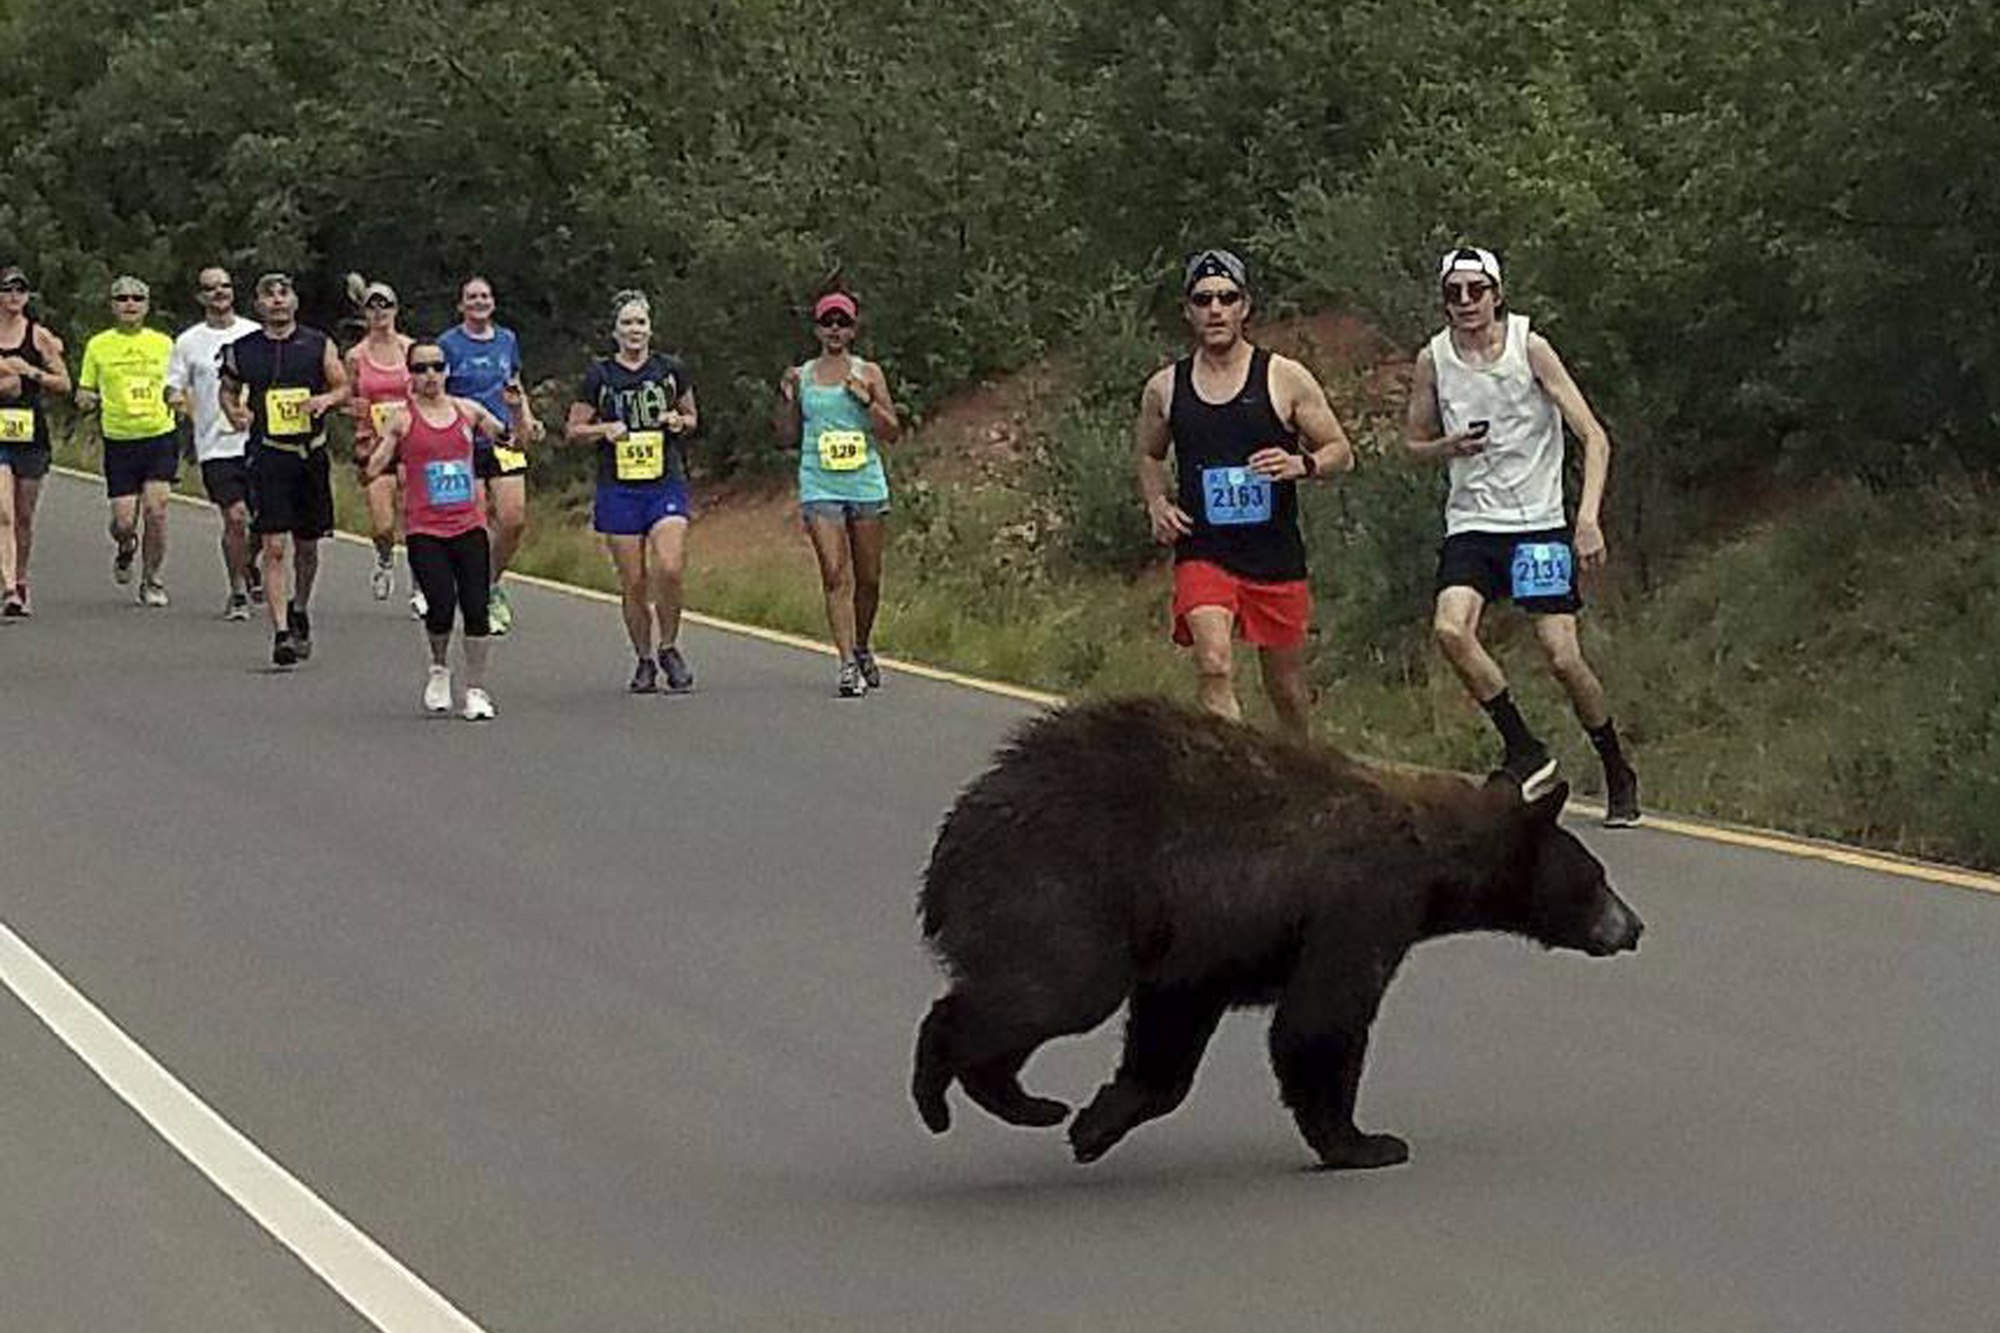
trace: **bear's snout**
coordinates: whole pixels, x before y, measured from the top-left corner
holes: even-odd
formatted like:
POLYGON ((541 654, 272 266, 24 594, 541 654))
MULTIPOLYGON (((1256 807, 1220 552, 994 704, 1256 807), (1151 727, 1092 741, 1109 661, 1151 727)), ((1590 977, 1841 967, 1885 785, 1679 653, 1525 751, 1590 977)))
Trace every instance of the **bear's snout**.
POLYGON ((1627 951, 1635 951, 1645 926, 1636 913, 1615 894, 1607 891, 1603 905, 1591 932, 1587 953, 1595 957, 1604 957, 1627 951))

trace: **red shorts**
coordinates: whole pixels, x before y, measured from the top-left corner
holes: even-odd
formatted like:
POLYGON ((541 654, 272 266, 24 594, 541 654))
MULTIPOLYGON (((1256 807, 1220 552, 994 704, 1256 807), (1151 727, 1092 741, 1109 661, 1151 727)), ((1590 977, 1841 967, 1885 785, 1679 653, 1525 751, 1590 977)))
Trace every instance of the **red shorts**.
POLYGON ((1174 576, 1173 639, 1181 646, 1193 643, 1186 618, 1189 611, 1201 607, 1221 607, 1233 612, 1236 636, 1259 648, 1286 649, 1303 646, 1312 617, 1312 597, 1307 580, 1268 582, 1242 578, 1211 562, 1195 560, 1177 563, 1174 576))

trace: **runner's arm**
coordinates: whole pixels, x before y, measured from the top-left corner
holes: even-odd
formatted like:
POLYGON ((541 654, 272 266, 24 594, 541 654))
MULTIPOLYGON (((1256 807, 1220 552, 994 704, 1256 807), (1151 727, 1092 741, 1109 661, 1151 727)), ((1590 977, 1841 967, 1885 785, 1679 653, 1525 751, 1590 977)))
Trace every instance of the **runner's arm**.
POLYGON ((329 388, 309 399, 305 405, 309 414, 315 417, 350 402, 352 395, 352 385, 344 365, 332 342, 328 340, 324 346, 322 372, 329 388))
POLYGON ((864 377, 870 391, 865 404, 878 442, 886 444, 895 442, 900 434, 900 422, 884 373, 878 365, 871 362, 866 366, 864 377))
POLYGON ((364 468, 367 478, 371 481, 385 474, 398 453, 403 439, 408 429, 409 415, 407 411, 398 411, 390 415, 379 435, 372 451, 365 461, 364 468))
POLYGON ((1289 423, 1307 444, 1299 455, 1275 446, 1255 451, 1246 462, 1253 470, 1275 480, 1301 480, 1327 472, 1344 473, 1352 470, 1355 462, 1352 446, 1320 383, 1303 365, 1286 357, 1273 357, 1272 365, 1279 377, 1278 387, 1289 401, 1289 423))
POLYGON ((1169 481, 1165 461, 1172 442, 1166 413, 1173 369, 1167 368, 1155 373, 1145 385, 1134 429, 1134 460, 1137 486, 1155 541, 1168 545, 1194 531, 1191 519, 1169 496, 1169 481))
POLYGON ((682 394, 668 414, 668 420, 662 423, 670 434, 685 435, 692 434, 699 426, 699 416, 694 391, 691 387, 682 394))
POLYGON ((596 409, 588 403, 571 402, 565 423, 564 442, 570 444, 588 444, 622 439, 628 431, 623 421, 600 422, 596 420, 596 409))
POLYGON ((1528 360, 1535 377, 1556 404, 1570 430, 1579 438, 1583 452, 1583 483, 1578 502, 1576 533, 1577 554, 1588 566, 1603 562, 1604 548, 1601 527, 1601 505, 1607 483, 1611 448, 1608 436, 1552 345, 1539 334, 1531 334, 1528 343, 1528 360), (1586 527, 1590 530, 1592 550, 1586 551, 1586 527))
POLYGON ((59 337, 38 324, 35 329, 36 346, 45 363, 45 368, 27 367, 23 373, 35 382, 45 392, 53 394, 67 394, 72 392, 73 384, 65 362, 65 345, 59 337))
POLYGON ((220 356, 217 392, 219 407, 234 431, 246 431, 252 423, 247 403, 248 386, 237 377, 233 348, 225 346, 220 356))
POLYGON ((1438 405, 1435 367, 1431 350, 1426 346, 1417 356, 1406 410, 1405 439, 1406 451, 1417 460, 1430 461, 1475 455, 1484 450, 1483 436, 1467 432, 1445 433, 1438 405))
POLYGON ((800 395, 801 368, 794 365, 787 368, 781 376, 777 403, 772 413, 772 424, 780 448, 794 450, 802 447, 803 416, 800 395))

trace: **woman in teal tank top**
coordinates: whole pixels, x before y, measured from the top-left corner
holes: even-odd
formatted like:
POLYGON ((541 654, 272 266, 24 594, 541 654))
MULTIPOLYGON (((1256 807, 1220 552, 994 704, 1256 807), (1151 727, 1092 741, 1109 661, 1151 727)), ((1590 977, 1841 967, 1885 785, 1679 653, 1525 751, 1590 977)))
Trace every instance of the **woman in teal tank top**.
POLYGON ((781 380, 776 425, 782 443, 799 451, 800 516, 819 564, 830 629, 841 660, 836 688, 840 697, 859 697, 882 684, 880 672, 869 644, 879 602, 889 494, 880 446, 895 442, 901 427, 881 368, 853 354, 859 311, 851 295, 835 291, 821 297, 813 306, 813 324, 821 355, 787 370, 781 380))

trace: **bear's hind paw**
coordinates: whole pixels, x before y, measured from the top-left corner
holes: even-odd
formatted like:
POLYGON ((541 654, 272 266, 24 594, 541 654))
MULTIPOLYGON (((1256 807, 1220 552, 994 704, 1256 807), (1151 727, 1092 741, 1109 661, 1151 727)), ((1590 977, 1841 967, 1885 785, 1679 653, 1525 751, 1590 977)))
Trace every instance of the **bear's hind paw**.
POLYGON ((1320 1170, 1374 1169, 1406 1163, 1410 1156, 1408 1143, 1392 1134, 1355 1134, 1316 1146, 1320 1159, 1320 1170))

